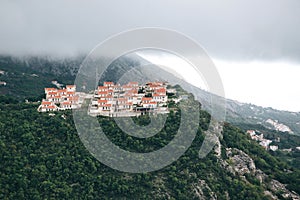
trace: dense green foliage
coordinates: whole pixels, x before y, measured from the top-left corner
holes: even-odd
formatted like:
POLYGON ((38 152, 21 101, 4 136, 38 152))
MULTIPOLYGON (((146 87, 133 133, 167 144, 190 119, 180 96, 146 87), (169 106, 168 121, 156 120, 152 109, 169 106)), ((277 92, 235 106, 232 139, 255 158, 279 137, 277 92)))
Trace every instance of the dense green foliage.
MULTIPOLYGON (((36 105, 21 103, 23 104, 13 104, 1 105, 0 118, 0 150, 1 154, 0 199, 13 199, 90 198, 128 198, 132 199, 143 198, 156 198, 163 199, 168 196, 178 199, 194 199, 193 185, 198 183, 199 179, 205 180, 214 193, 221 199, 226 199, 225 189, 231 199, 266 199, 263 194, 263 188, 255 181, 247 183, 241 179, 227 172, 218 165, 216 157, 212 153, 203 159, 198 159, 198 151, 204 138, 203 131, 209 122, 209 114, 201 110, 201 125, 193 144, 183 156, 171 165, 159 171, 143 174, 134 174, 118 172, 102 164, 89 154, 79 139, 74 126, 71 112, 58 113, 54 116, 50 116, 46 113, 37 113, 36 105), (67 116, 66 120, 61 117, 62 113, 67 116)), ((152 148, 159 148, 167 143, 176 133, 178 118, 177 113, 172 113, 168 118, 164 134, 144 142, 127 136, 124 140, 124 134, 116 130, 113 119, 103 117, 99 119, 111 139, 118 144, 136 151, 143 149, 152 150, 152 148), (127 140, 132 140, 129 146, 127 140)), ((276 176, 281 176, 281 169, 286 168, 285 164, 280 162, 253 143, 249 142, 247 137, 237 129, 227 124, 225 128, 223 145, 230 147, 238 147, 251 155, 256 159, 257 165, 262 167, 267 173, 272 174, 271 170, 275 168, 276 176), (265 163, 276 163, 275 167, 265 163)), ((147 116, 134 120, 139 124, 147 124, 147 116)), ((208 195, 209 191, 204 190, 208 195)))

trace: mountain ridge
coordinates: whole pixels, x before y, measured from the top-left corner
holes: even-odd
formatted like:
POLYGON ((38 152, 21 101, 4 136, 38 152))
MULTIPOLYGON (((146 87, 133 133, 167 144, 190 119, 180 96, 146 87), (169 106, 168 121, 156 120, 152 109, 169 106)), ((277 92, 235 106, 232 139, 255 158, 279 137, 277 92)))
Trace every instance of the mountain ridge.
MULTIPOLYGON (((244 103, 234 100, 226 99, 226 104, 227 120, 237 126, 239 123, 260 124, 272 130, 276 130, 276 128, 266 121, 271 120, 276 121, 280 124, 287 126, 291 131, 287 132, 291 134, 300 135, 300 112, 294 112, 278 110, 268 107, 263 107, 248 103, 244 103)), ((40 75, 48 74, 53 80, 56 79, 65 84, 72 84, 80 66, 84 59, 84 55, 76 57, 63 59, 44 57, 22 57, 22 58, 7 56, 0 56, 0 70, 2 70, 10 72, 10 67, 14 65, 18 66, 17 70, 20 71, 32 70, 32 73, 42 74, 40 75)), ((122 77, 122 73, 127 72, 136 67, 146 65, 151 66, 156 69, 160 69, 158 67, 136 54, 131 54, 114 61, 109 68, 112 68, 105 75, 107 79, 116 81, 122 77), (117 65, 119 69, 115 69, 117 65)), ((177 81, 192 89, 197 94, 196 97, 202 103, 205 109, 211 110, 210 99, 212 94, 206 91, 192 85, 177 77, 171 79, 175 82, 177 81)), ((5 80, 10 79, 4 75, 0 75, 0 81, 4 80, 9 83, 9 82, 5 80)), ((8 87, 2 87, 0 89, 0 93, 4 94, 8 87)), ((41 96, 43 95, 43 91, 41 87, 38 91, 34 91, 41 96)), ((169 75, 161 69, 160 71, 169 78, 169 75)), ((51 86, 50 81, 48 78, 49 84, 42 83, 46 86, 51 86)), ((139 68, 139 70, 144 70, 144 72, 149 74, 149 70, 145 72, 145 69, 139 68)), ((155 73, 150 76, 155 78, 155 73)), ((26 94, 23 97, 27 99, 26 94)))

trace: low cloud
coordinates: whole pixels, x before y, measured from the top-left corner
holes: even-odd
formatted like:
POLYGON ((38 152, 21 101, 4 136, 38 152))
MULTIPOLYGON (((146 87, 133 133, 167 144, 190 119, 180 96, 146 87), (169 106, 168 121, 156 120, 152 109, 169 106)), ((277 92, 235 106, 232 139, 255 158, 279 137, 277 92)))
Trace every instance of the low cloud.
POLYGON ((233 0, 222 2, 214 0, 210 1, 160 1, 142 2, 137 0, 129 1, 82 1, 58 0, 43 2, 37 0, 19 1, 3 0, 0 4, 0 53, 19 54, 40 54, 73 55, 80 53, 86 53, 93 49, 96 45, 108 37, 121 31, 139 27, 151 26, 174 29, 192 37, 208 51, 209 55, 222 59, 239 60, 289 60, 300 61, 300 36, 300 14, 299 10, 300 2, 296 0, 276 1, 271 0, 244 2, 233 0))

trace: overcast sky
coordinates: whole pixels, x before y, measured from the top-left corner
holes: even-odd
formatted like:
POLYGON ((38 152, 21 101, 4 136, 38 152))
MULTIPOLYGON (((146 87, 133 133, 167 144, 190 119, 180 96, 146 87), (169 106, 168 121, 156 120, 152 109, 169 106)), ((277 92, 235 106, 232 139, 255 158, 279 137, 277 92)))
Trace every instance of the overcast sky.
POLYGON ((194 39, 205 48, 207 52, 213 59, 221 75, 225 88, 226 96, 233 99, 265 106, 270 106, 281 109, 300 111, 300 77, 300 30, 300 0, 271 0, 235 1, 231 0, 223 1, 216 0, 202 1, 197 0, 191 1, 162 1, 146 1, 136 0, 120 1, 54 0, 50 1, 30 0, 24 1, 0 0, 0 53, 19 55, 28 54, 47 54, 63 56, 75 55, 79 53, 86 53, 93 49, 96 45, 108 37, 121 31, 139 27, 159 27, 173 29, 185 34, 194 39))

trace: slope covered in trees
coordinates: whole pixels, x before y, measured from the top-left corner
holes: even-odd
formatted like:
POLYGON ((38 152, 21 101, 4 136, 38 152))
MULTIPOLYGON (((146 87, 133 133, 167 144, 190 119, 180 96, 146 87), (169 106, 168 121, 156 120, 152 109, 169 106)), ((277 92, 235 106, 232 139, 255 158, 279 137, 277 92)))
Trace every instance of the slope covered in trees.
MULTIPOLYGON (((0 176, 0 199, 84 199, 88 198, 103 199, 114 199, 125 198, 132 199, 147 198, 164 199, 168 198, 175 199, 192 199, 199 198, 196 192, 200 182, 204 182, 206 186, 201 186, 203 194, 208 199, 215 197, 219 199, 269 199, 264 193, 265 187, 249 174, 249 180, 245 181, 242 177, 231 174, 220 165, 217 156, 212 152, 203 159, 199 159, 198 152, 204 137, 203 130, 207 129, 211 117, 206 111, 200 111, 200 126, 193 144, 183 156, 168 167, 155 172, 140 174, 123 173, 112 169, 100 163, 85 149, 76 132, 71 112, 58 113, 54 116, 50 116, 46 113, 37 113, 35 104, 15 103, 7 104, 1 103, 0 110, 0 151, 1 155, 0 176), (66 119, 62 118, 64 114, 66 119)), ((290 167, 285 163, 278 160, 249 139, 241 130, 226 123, 224 129, 224 138, 221 142, 223 151, 228 147, 238 148, 249 154, 254 160, 257 166, 272 178, 280 179, 283 183, 287 183, 289 188, 298 192, 299 178, 299 171, 290 167)), ((127 135, 118 130, 113 119, 104 117, 98 118, 110 139, 117 144, 133 151, 150 151, 168 143, 176 133, 177 125, 180 121, 178 113, 170 113, 163 132, 157 136, 144 141, 127 135)), ((149 122, 146 116, 134 120, 139 124, 145 124, 149 122)))

